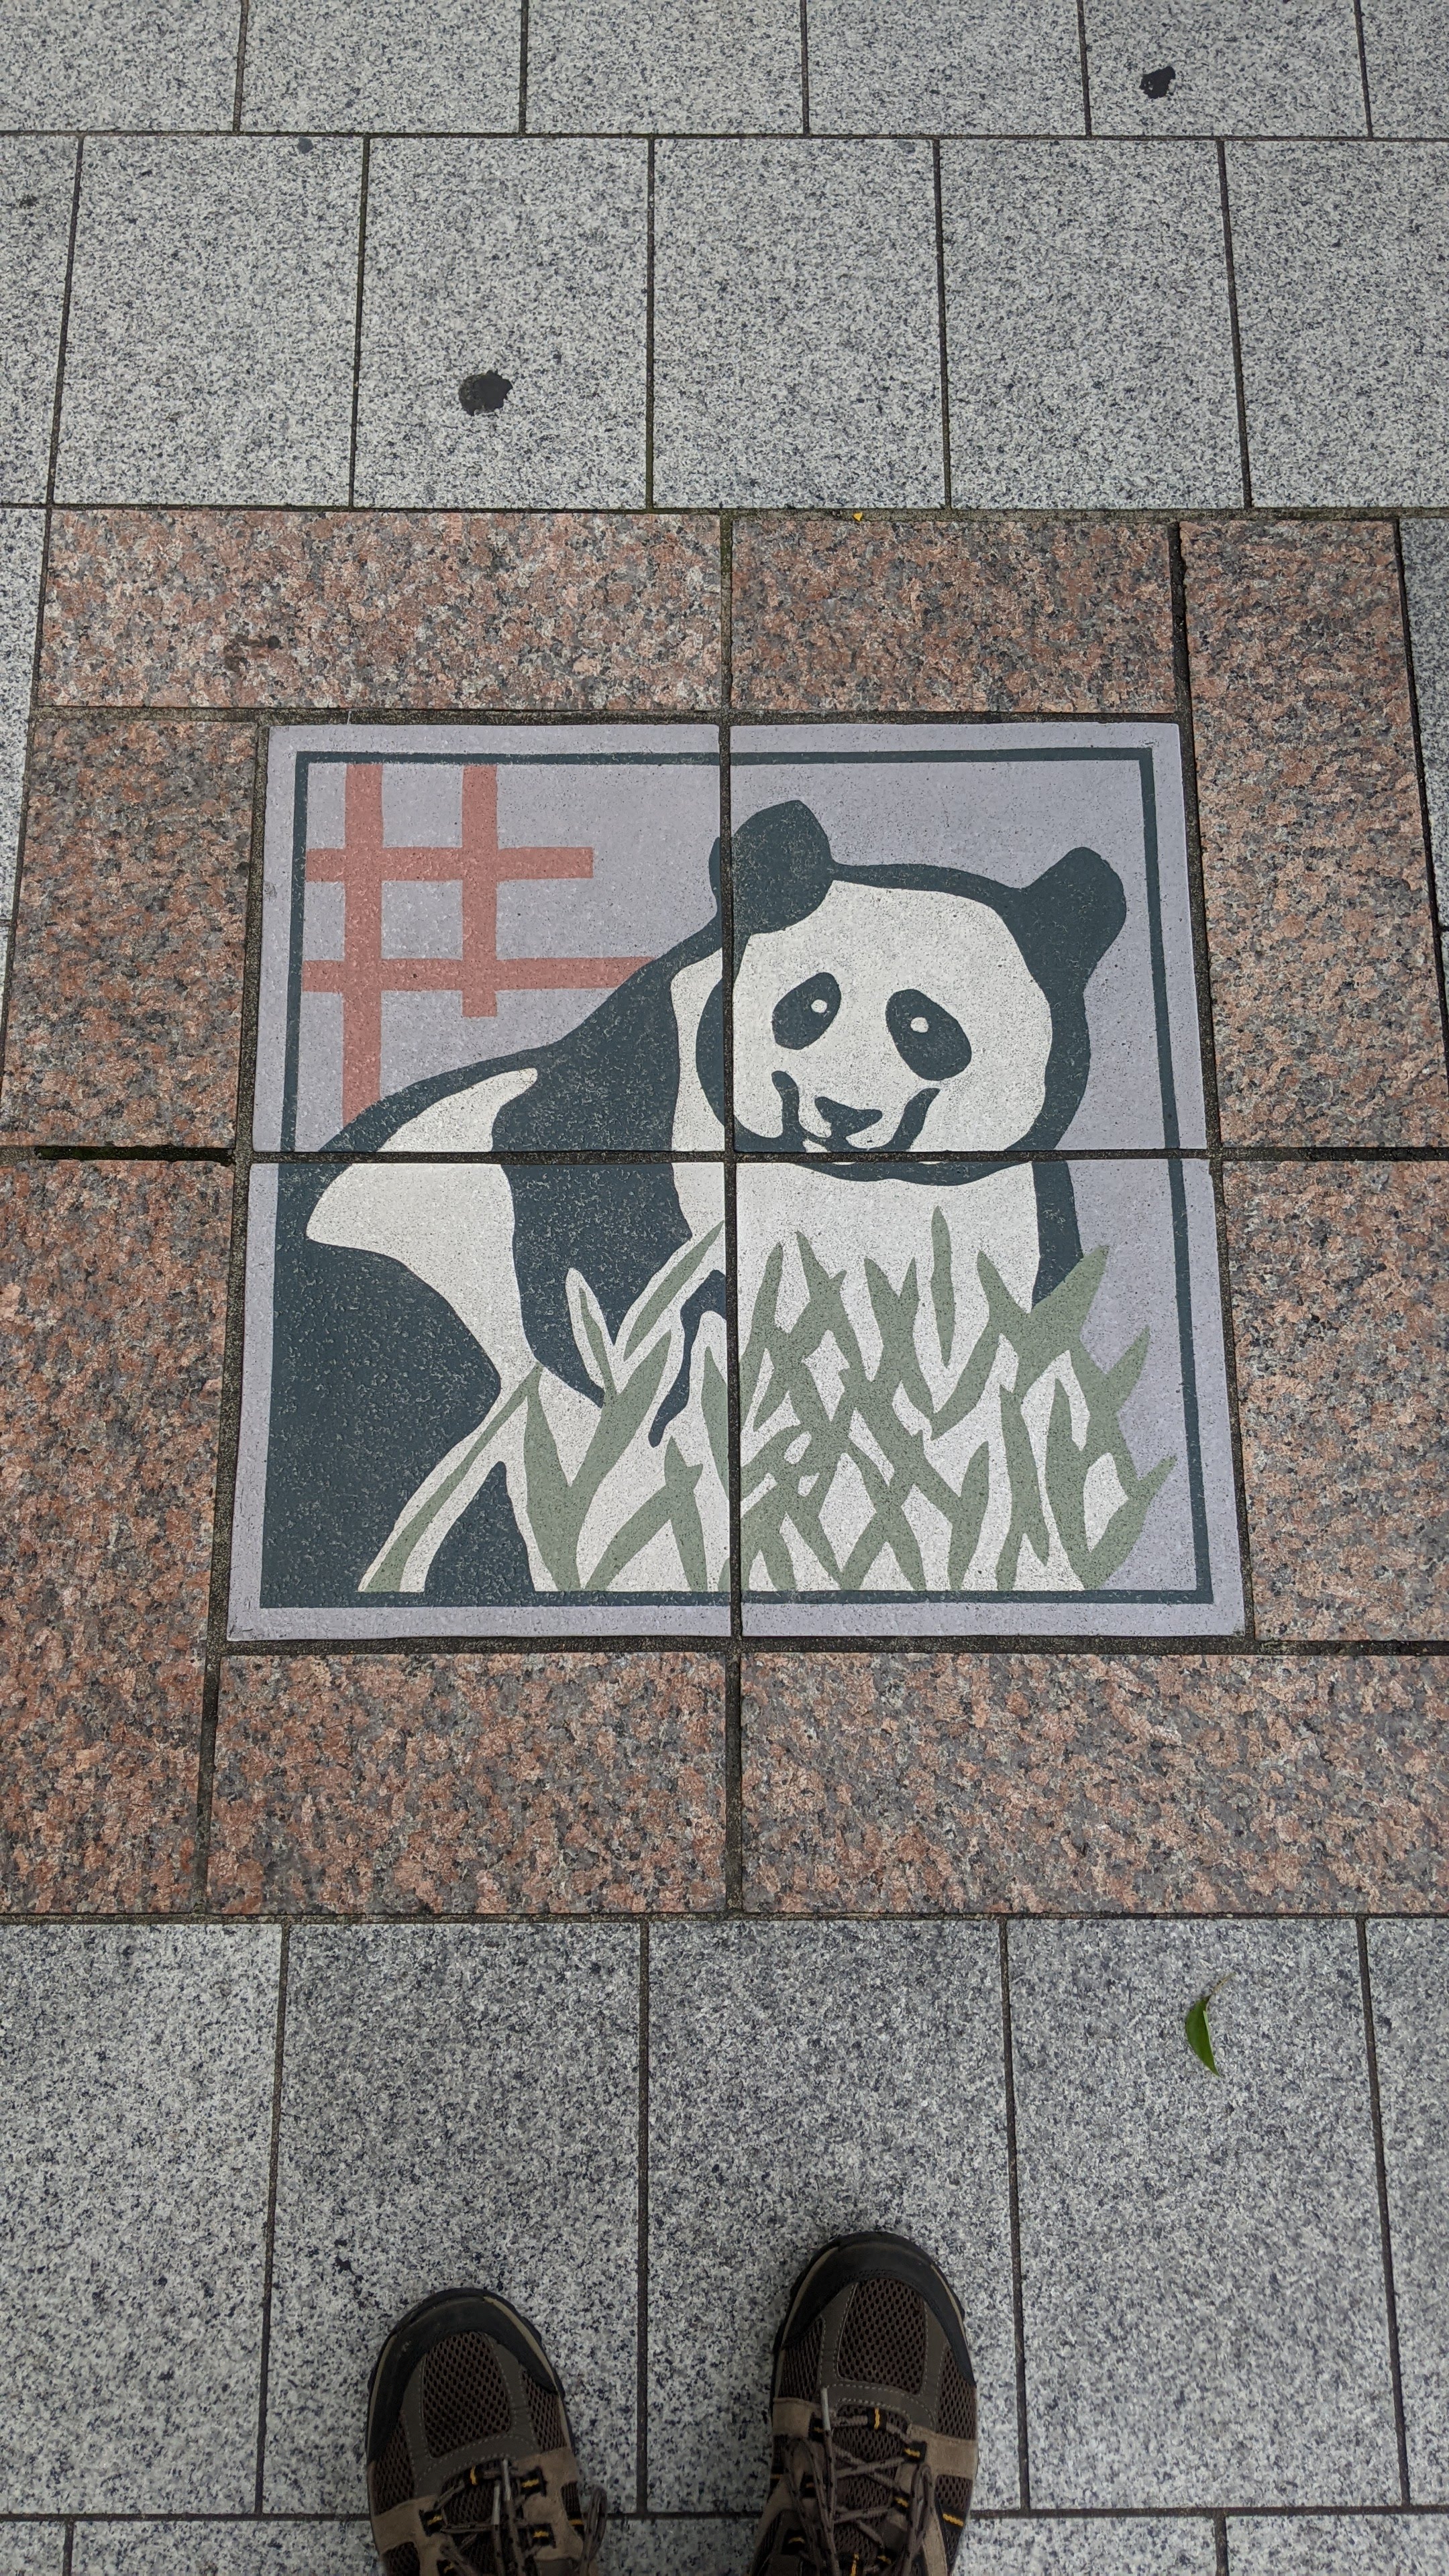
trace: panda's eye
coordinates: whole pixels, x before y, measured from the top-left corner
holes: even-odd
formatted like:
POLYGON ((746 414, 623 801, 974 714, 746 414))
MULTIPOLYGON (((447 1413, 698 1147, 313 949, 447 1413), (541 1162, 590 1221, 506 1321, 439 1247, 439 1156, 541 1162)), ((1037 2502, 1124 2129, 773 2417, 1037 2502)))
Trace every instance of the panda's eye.
POLYGON ((970 1062, 972 1050, 968 1038, 958 1021, 943 1007, 916 989, 895 992, 886 1006, 886 1025, 896 1048, 910 1070, 925 1080, 940 1082, 959 1074, 970 1062))
POLYGON ((807 1047, 823 1034, 838 1013, 841 1000, 840 986, 832 975, 822 972, 795 987, 784 995, 775 1007, 772 1018, 772 1029, 776 1043, 788 1049, 797 1050, 807 1047))

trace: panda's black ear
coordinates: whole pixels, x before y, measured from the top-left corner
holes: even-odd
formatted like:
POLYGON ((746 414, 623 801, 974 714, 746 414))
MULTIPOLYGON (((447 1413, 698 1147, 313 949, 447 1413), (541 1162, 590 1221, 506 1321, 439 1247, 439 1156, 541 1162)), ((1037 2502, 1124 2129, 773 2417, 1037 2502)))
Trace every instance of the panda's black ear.
POLYGON ((1048 988, 1081 991, 1125 924, 1127 906, 1123 887, 1117 872, 1094 850, 1080 846, 1069 852, 1024 890, 1018 900, 1016 924, 1024 954, 1036 980, 1048 988))
POLYGON ((817 818, 801 801, 794 800, 769 807, 749 818, 732 838, 733 917, 736 949, 753 933, 782 929, 807 916, 824 900, 835 874, 829 841, 817 818))

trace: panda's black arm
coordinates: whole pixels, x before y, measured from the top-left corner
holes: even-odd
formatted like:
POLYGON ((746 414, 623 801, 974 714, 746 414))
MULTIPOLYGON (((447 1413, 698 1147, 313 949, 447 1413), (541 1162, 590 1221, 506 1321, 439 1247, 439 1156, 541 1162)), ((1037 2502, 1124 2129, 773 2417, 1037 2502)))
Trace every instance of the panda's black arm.
POLYGON ((1039 1304, 1059 1286, 1081 1259, 1081 1244, 1070 1165, 1066 1163, 1038 1161, 1033 1166, 1037 1202, 1039 1262, 1033 1293, 1033 1304, 1039 1304))

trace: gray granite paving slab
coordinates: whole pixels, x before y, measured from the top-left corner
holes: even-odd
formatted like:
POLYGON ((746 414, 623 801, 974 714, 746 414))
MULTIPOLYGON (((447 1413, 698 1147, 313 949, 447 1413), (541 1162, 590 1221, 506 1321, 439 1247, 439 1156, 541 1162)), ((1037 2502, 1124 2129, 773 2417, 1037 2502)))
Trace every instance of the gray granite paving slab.
POLYGON ((912 131, 932 134, 1016 131, 1082 133, 1084 113, 1075 0, 981 0, 965 11, 953 0, 811 0, 808 14, 811 123, 814 133, 912 131))
POLYGON ((1350 1924, 1014 1924, 1010 1964, 1033 2503, 1107 2508, 1390 2502, 1398 2488, 1372 2129, 1355 1934, 1350 1924), (1212 2075, 1188 2049, 1182 2019, 1193 1999, 1226 1977, 1210 2008, 1219 2073, 1212 2075))
POLYGON ((100 140, 86 146, 69 327, 57 490, 61 499, 97 502, 306 504, 346 501, 353 362, 361 145, 355 142, 247 137, 100 140))
POLYGON ((1362 135, 1365 122, 1353 0, 1084 0, 1094 134, 1362 135))
POLYGON ((764 2495, 771 2344, 793 2281, 822 2242, 870 2226, 909 2234, 942 2264, 962 2300, 981 2394, 981 2501, 1015 2502, 1017 2477, 1000 2002, 995 1929, 957 1922, 656 1928, 650 1957, 650 2202, 649 2501, 655 2509, 758 2510, 764 2495))
POLYGON ((162 129, 173 127, 230 127, 233 112, 239 21, 237 0, 6 0, 3 122, 10 126, 162 129))
POLYGON ((5 352, 0 378, 0 501, 33 502, 45 499, 74 179, 75 146, 68 137, 12 138, 0 142, 0 346, 5 352))
POLYGON ((636 141, 516 141, 383 144, 372 153, 356 487, 357 501, 379 506, 629 507, 644 499, 647 149, 636 141))
POLYGON ((1376 136, 1433 136, 1449 133, 1449 0, 1362 0, 1362 18, 1371 110, 1376 136))
POLYGON ((0 2576, 62 2576, 65 2547, 65 2529, 62 2522, 49 2522, 0 2524, 0 2576))
POLYGON ((1215 2576, 1216 2554, 1214 2530, 1208 2520, 1154 2518, 1059 2520, 1030 2517, 982 2521, 972 2517, 956 2568, 962 2576, 1061 2576, 1215 2576))
POLYGON ((1449 2503, 1449 2220, 1449 2135, 1444 2116, 1449 2103, 1449 1922, 1378 1922, 1369 1926, 1369 1945, 1411 2493, 1416 2503, 1449 2503))
POLYGON ((1163 146, 1066 142, 950 144, 942 152, 954 500, 963 506, 1237 506, 1242 497, 1226 269, 1215 156, 1208 144, 1163 146))
POLYGON ((280 1934, 273 1928, 10 1928, 0 1933, 3 2053, 0 2057, 0 2240, 6 2244, 7 2331, 0 2363, 0 2402, 7 2427, 5 2501, 14 2511, 245 2511, 252 2503, 261 2348, 264 2241, 280 1934))
POLYGON ((1228 2576, 1449 2576, 1449 2521, 1435 2517, 1392 2514, 1384 2516, 1233 2517, 1228 2523, 1228 2576))
POLYGON ((77 2526, 70 2576, 377 2576, 378 2561, 366 2519, 332 2522, 309 2520, 300 2522, 199 2520, 77 2526))
POLYGON ((364 131, 514 131, 518 117, 520 59, 519 0, 252 0, 248 15, 242 123, 246 127, 364 131))
POLYGON ((8 934, 14 888, 14 870, 21 811, 26 741, 31 693, 43 536, 43 515, 40 510, 0 509, 0 943, 8 934))
POLYGON ((495 1926, 305 1928, 292 1940, 279 2166, 266 2454, 266 2509, 352 2513, 363 2499, 362 2443, 367 2376, 384 2336, 402 2311, 439 2288, 470 2281, 498 2289, 532 2317, 566 2383, 585 2478, 632 2495, 634 2477, 638 2099, 638 1935, 631 1927, 495 1926))
POLYGON ((662 505, 933 506, 943 498, 933 176, 930 151, 923 143, 665 143, 657 157, 654 454, 655 499, 662 505))
POLYGON ((1408 521, 1402 527, 1403 553, 1433 859, 1441 929, 1449 925, 1449 525, 1432 520, 1408 521))
POLYGON ((758 2519, 752 2516, 645 2520, 631 2518, 610 2524, 603 2559, 606 2576, 746 2576, 758 2519))
POLYGON ((714 0, 709 8, 682 9, 666 0, 531 0, 529 23, 528 124, 532 131, 801 131, 801 24, 798 0, 714 0))
POLYGON ((1428 507, 1449 501, 1449 352, 1442 325, 1449 284, 1449 145, 1377 143, 1371 152, 1327 143, 1230 145, 1227 160, 1251 470, 1255 500, 1261 505, 1428 507))

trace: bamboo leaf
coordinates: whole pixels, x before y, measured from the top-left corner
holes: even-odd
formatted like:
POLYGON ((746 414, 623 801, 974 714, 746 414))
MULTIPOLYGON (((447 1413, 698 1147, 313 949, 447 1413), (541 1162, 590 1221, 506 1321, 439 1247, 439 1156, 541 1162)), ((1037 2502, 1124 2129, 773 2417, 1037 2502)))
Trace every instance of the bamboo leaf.
POLYGON ((578 1590, 577 1543, 583 1517, 564 1473, 554 1438, 546 1417, 540 1390, 540 1372, 532 1380, 524 1431, 523 1456, 528 1502, 528 1516, 535 1542, 559 1590, 578 1590))
POLYGON ((681 1296, 690 1279, 702 1266, 708 1254, 723 1232, 722 1223, 707 1236, 687 1244, 658 1276, 637 1313, 622 1347, 622 1356, 628 1358, 647 1337, 659 1317, 681 1296))
POLYGON ((701 1594, 709 1589, 705 1537, 695 1492, 703 1469, 689 1465, 673 1439, 666 1441, 664 1462, 665 1490, 669 1500, 674 1532, 687 1588, 701 1594))
POLYGON ((566 1277, 566 1294, 575 1344, 595 1384, 607 1397, 615 1391, 611 1343, 606 1323, 593 1291, 580 1272, 571 1268, 566 1277))
POLYGON ((712 1350, 706 1348, 701 1372, 700 1401, 715 1468, 721 1484, 727 1487, 729 1480, 728 1453, 729 1446, 727 1389, 724 1376, 712 1350))
POLYGON ((1084 1583, 1089 1553, 1085 1523, 1084 1493, 1086 1462, 1073 1437, 1071 1400, 1060 1377, 1055 1381, 1046 1437, 1044 1479, 1047 1497, 1071 1570, 1084 1583))
POLYGON ((1141 1533, 1151 1503, 1175 1465, 1175 1457, 1167 1457, 1133 1485, 1126 1500, 1113 1515, 1087 1561, 1086 1586, 1090 1589, 1100 1588, 1129 1556, 1141 1533))
POLYGON ((956 1308, 950 1230, 939 1206, 932 1215, 932 1265, 930 1285, 942 1365, 949 1363, 955 1334, 956 1308))
POLYGON ((645 1500, 616 1533, 582 1588, 588 1591, 607 1590, 632 1559, 670 1521, 672 1508, 667 1488, 662 1486, 645 1500))
POLYGON ((968 1463, 952 1524, 947 1573, 948 1588, 954 1591, 962 1588, 979 1543, 990 1496, 990 1450, 984 1441, 973 1453, 968 1463))

